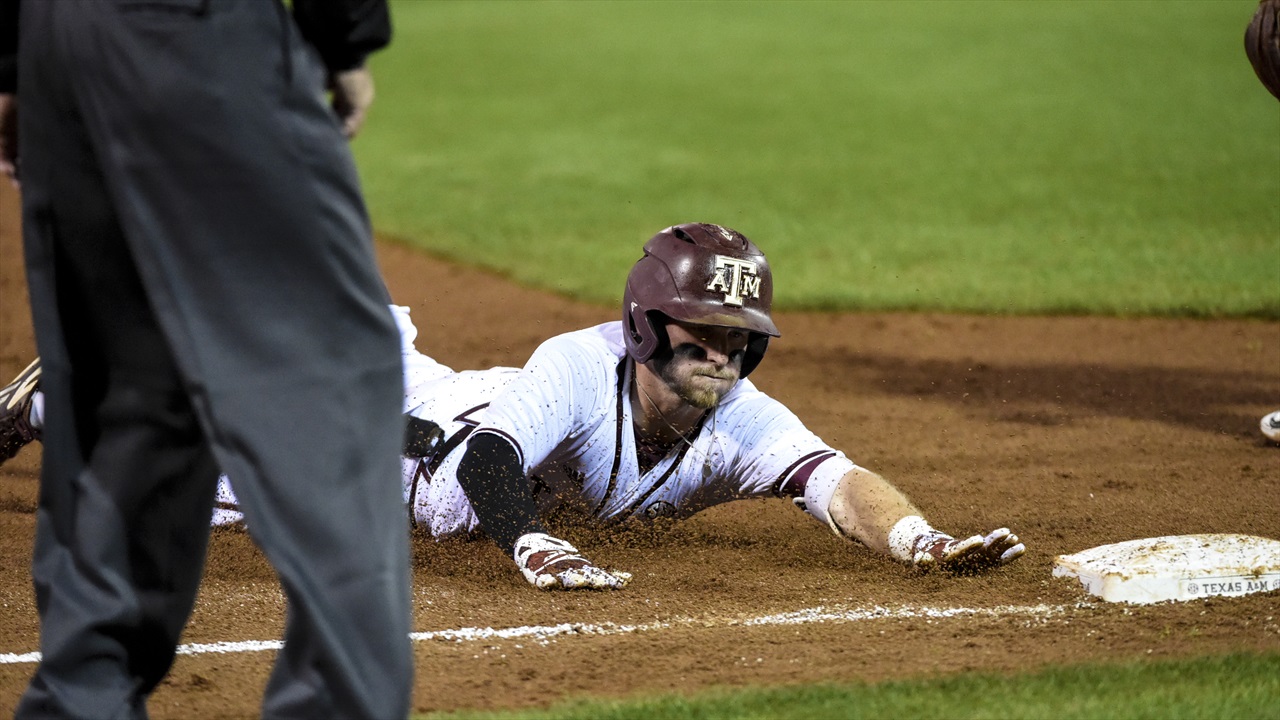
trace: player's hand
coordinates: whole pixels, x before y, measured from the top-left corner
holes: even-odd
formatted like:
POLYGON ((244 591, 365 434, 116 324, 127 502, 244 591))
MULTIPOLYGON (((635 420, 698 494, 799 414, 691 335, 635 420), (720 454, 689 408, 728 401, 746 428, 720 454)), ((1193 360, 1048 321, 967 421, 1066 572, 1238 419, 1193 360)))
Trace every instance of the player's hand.
POLYGON ((968 574, 981 572, 1013 562, 1025 553, 1025 547, 1016 535, 1007 528, 1000 528, 984 536, 980 535, 959 539, 940 533, 924 535, 916 540, 913 564, 924 571, 938 569, 957 574, 968 574))
POLYGON ((631 577, 629 573, 605 570, 595 566, 579 554, 578 550, 568 542, 543 533, 530 533, 520 537, 515 544, 514 552, 515 560, 525 578, 532 584, 540 589, 620 589, 628 583, 631 577))
POLYGON ((330 78, 330 89, 332 93, 332 107, 341 123, 344 136, 349 139, 353 138, 363 125, 368 109, 374 100, 374 83, 372 74, 367 67, 362 66, 357 68, 336 73, 330 78))

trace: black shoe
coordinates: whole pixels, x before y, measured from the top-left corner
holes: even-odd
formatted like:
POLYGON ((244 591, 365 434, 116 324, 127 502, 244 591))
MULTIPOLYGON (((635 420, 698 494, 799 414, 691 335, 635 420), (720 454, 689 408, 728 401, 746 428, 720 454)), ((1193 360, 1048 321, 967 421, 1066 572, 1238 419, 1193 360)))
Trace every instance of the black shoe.
POLYGON ((30 423, 30 412, 34 395, 38 387, 42 368, 38 357, 9 384, 0 390, 0 464, 16 455, 20 449, 35 440, 39 440, 41 435, 39 429, 33 428, 30 423))

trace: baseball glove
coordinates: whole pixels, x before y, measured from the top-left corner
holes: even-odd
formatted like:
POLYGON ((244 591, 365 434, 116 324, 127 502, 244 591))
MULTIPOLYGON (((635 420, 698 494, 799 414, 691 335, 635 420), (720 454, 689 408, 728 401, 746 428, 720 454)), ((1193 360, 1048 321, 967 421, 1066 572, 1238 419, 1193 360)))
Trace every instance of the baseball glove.
POLYGON ((1261 83, 1280 101, 1280 0, 1262 0, 1246 30, 1244 41, 1246 53, 1261 83))

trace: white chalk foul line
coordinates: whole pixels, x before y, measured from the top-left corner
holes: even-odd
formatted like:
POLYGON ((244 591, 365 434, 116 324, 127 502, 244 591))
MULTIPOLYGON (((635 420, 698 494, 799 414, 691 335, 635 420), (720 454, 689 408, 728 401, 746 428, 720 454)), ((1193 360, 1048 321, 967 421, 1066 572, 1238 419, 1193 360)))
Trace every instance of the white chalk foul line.
MULTIPOLYGON (((852 622, 883 619, 942 619, 962 617, 1004 617, 1019 616, 1045 619, 1075 610, 1094 607, 1087 602, 1073 605, 1001 606, 986 608, 955 608, 907 606, 895 607, 872 606, 857 608, 820 606, 791 612, 747 618, 700 618, 684 617, 658 622, 630 625, 610 623, 568 623, 546 626, 526 626, 507 628, 462 628, 410 633, 412 641, 450 641, 459 643, 483 640, 502 640, 531 638, 545 645, 560 636, 585 635, 601 636, 653 631, 681 627, 748 627, 774 625, 795 625, 830 622, 852 622)), ((255 652, 282 649, 283 641, 242 641, 187 644, 179 646, 177 653, 183 655, 255 652)), ((40 659, 39 651, 20 654, 0 654, 0 664, 38 663, 40 659)))

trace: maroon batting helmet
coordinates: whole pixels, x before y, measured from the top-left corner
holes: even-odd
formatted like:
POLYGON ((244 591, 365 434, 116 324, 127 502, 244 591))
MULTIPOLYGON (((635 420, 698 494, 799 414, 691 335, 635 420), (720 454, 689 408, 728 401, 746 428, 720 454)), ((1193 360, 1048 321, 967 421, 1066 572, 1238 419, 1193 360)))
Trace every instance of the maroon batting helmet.
POLYGON ((633 267, 628 276, 624 293, 623 316, 627 351, 637 363, 645 363, 668 344, 665 325, 667 319, 694 324, 749 330, 750 336, 740 375, 745 378, 761 361, 770 337, 781 336, 770 315, 773 291, 771 270, 762 251, 738 231, 714 224, 690 223, 667 228, 650 239, 644 246, 644 255, 633 267))

